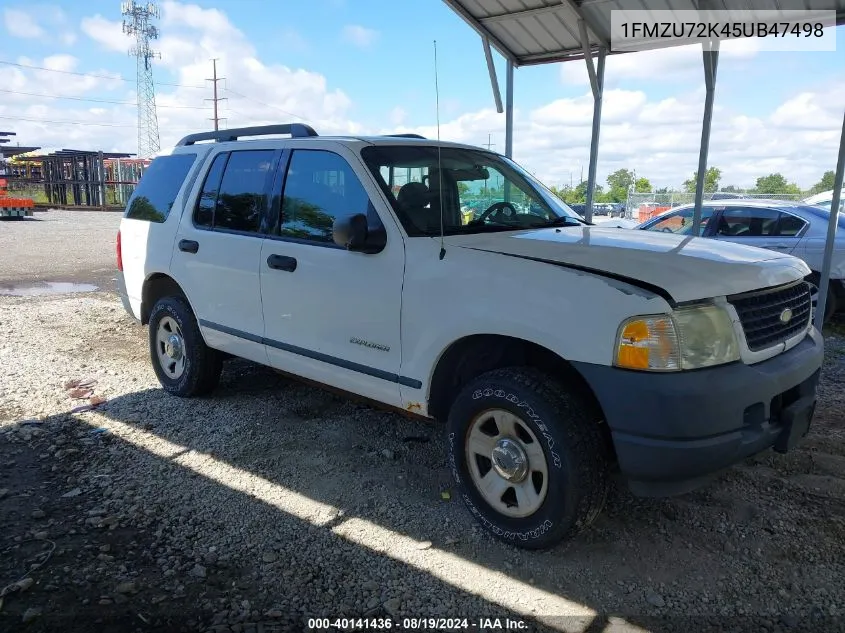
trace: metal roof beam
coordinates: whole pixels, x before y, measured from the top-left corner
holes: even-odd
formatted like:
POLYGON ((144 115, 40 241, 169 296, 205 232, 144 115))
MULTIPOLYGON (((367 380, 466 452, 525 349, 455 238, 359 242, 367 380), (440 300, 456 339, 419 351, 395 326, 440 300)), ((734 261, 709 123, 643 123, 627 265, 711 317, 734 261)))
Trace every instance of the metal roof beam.
POLYGON ((516 11, 500 14, 492 15, 478 20, 483 25, 490 23, 494 23, 527 17, 534 17, 559 11, 561 7, 566 6, 562 1, 560 4, 516 11))
MULTIPOLYGON (((610 43, 600 33, 596 27, 591 21, 575 0, 566 0, 566 2, 572 10, 578 17, 580 29, 580 22, 584 22, 588 26, 590 31, 600 47, 602 47, 608 50, 611 48, 610 43)), ((582 47, 583 45, 583 33, 582 35, 582 47)))
POLYGON ((518 64, 517 56, 494 35, 479 22, 479 20, 470 13, 456 0, 442 0, 446 4, 483 38, 487 38, 494 48, 505 58, 515 64, 518 64))
POLYGON ((492 55, 489 39, 485 37, 482 37, 482 42, 488 69, 492 89, 497 112, 502 114, 503 110, 501 95, 495 67, 492 55))

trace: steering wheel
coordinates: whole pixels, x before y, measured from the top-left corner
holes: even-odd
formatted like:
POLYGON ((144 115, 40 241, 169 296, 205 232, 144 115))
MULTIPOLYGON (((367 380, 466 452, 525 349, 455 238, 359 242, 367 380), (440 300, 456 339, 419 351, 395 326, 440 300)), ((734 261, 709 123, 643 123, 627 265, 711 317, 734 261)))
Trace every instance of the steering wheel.
POLYGON ((664 232, 673 233, 672 229, 669 227, 664 227, 659 231, 664 232))
POLYGON ((515 216, 517 214, 517 210, 510 202, 502 201, 493 204, 484 211, 477 219, 473 220, 472 224, 480 224, 497 212, 501 212, 504 208, 509 208, 515 216))

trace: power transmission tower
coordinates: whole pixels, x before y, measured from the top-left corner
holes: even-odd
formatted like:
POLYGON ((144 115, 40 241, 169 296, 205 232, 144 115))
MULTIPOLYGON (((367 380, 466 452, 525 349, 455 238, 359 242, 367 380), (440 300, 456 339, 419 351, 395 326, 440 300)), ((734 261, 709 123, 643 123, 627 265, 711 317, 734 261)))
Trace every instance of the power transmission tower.
POLYGON ((227 99, 226 97, 218 97, 218 88, 217 86, 218 82, 222 81, 226 78, 218 78, 216 64, 217 58, 212 59, 213 65, 213 78, 205 80, 213 82, 213 99, 205 99, 205 101, 213 101, 214 116, 212 120, 214 123, 214 130, 218 132, 219 126, 219 122, 221 119, 218 115, 218 102, 227 99))
POLYGON ((155 98, 155 90, 151 62, 152 58, 160 58, 160 54, 151 49, 150 42, 158 38, 158 29, 149 22, 154 18, 159 18, 160 14, 157 5, 151 2, 144 6, 131 0, 121 3, 121 12, 124 17, 123 32, 135 38, 135 44, 128 53, 137 58, 138 149, 138 157, 147 158, 154 156, 160 150, 160 143, 155 98))

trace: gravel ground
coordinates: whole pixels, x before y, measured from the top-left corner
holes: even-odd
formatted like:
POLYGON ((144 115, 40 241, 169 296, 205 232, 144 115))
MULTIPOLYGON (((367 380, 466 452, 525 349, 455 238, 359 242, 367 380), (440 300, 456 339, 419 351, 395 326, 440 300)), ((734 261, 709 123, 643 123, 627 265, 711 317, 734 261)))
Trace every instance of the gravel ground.
POLYGON ((33 217, 22 220, 0 220, 0 293, 18 285, 29 285, 41 281, 92 283, 105 290, 114 290, 115 242, 121 214, 114 212, 82 212, 52 210, 48 211, 36 211, 33 217))
MULTIPOLYGON (((467 616, 472 630, 504 630, 505 617, 538 631, 845 631, 845 434, 842 427, 845 328, 830 333, 816 421, 800 449, 789 455, 765 454, 731 470, 703 490, 670 500, 636 500, 619 485, 594 528, 570 544, 545 552, 526 552, 501 544, 480 531, 452 492, 441 427, 376 410, 239 360, 227 363, 220 389, 210 398, 185 401, 161 392, 147 358, 146 331, 129 320, 111 291, 35 297, 0 296, 0 436, 0 594, 9 582, 0 609, 0 630, 114 632, 165 630, 239 632, 306 630, 308 616, 467 616), (92 398, 106 399, 96 409, 73 412, 92 398), (501 628, 479 626, 482 618, 502 618, 501 628)), ((99 252, 65 274, 82 281, 108 259, 99 252)), ((112 218, 79 213, 102 225, 104 253, 113 251, 112 218)), ((36 225, 63 232, 77 217, 63 212, 36 225)))

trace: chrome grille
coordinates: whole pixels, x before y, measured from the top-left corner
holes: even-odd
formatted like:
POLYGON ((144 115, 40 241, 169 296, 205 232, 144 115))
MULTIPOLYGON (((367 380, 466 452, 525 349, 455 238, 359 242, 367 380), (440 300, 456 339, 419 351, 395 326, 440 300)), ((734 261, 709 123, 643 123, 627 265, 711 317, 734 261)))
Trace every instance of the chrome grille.
POLYGON ((811 292, 809 284, 803 281, 790 285, 727 298, 736 310, 743 328, 748 346, 751 351, 761 351, 781 343, 798 334, 808 325, 811 312, 811 292), (781 318, 787 310, 791 311, 791 317, 787 320, 781 318))

